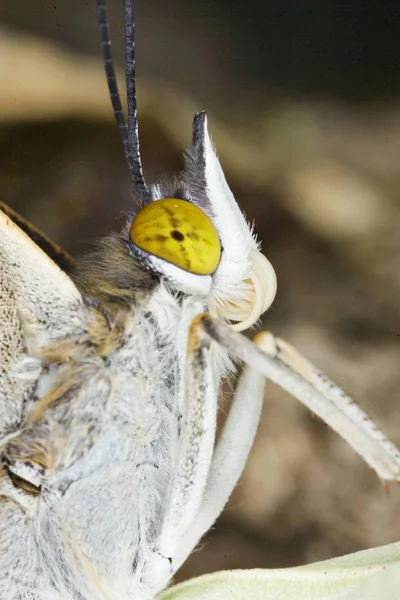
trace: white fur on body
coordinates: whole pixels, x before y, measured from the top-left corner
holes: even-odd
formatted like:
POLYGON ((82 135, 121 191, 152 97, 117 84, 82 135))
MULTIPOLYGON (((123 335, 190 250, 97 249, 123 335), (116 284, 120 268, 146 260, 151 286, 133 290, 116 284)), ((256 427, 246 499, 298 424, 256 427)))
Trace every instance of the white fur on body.
MULTIPOLYGON (((87 412, 92 411, 93 422, 102 419, 95 443, 79 461, 73 461, 76 443, 83 443, 78 426, 72 430, 62 455, 62 463, 47 474, 41 495, 30 498, 23 508, 8 498, 2 508, 0 550, 2 574, 9 573, 5 591, 0 596, 12 600, 52 598, 112 599, 151 598, 160 588, 158 582, 141 590, 142 570, 146 568, 153 553, 168 485, 177 457, 180 416, 176 406, 181 377, 179 351, 186 346, 189 322, 205 308, 199 300, 188 298, 181 302, 164 286, 160 286, 152 296, 147 306, 132 311, 126 330, 124 345, 97 368, 89 364, 85 388, 80 391, 87 412)), ((215 377, 219 381, 227 359, 226 352, 216 346, 215 377)), ((82 329, 89 308, 81 305, 82 329)), ((10 485, 4 477, 0 482, 0 495, 2 483, 10 485)))

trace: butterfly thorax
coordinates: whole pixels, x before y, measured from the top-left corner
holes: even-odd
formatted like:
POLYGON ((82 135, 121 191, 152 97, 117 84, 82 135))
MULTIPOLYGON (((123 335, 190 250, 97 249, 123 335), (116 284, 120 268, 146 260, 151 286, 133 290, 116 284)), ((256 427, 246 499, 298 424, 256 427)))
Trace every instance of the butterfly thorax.
MULTIPOLYGON (((40 556, 31 553, 32 573, 46 564, 46 572, 53 573, 54 584, 61 590, 73 564, 86 582, 92 579, 85 571, 86 564, 97 571, 103 580, 113 581, 140 567, 152 551, 173 466, 176 462, 182 414, 181 391, 189 327, 194 316, 206 309, 204 300, 178 293, 160 281, 151 283, 147 290, 144 284, 147 275, 143 273, 138 290, 127 287, 124 295, 115 302, 112 294, 113 282, 121 276, 116 268, 105 277, 106 269, 99 253, 95 271, 83 268, 77 278, 84 292, 86 283, 97 277, 98 293, 93 296, 86 295, 73 324, 59 335, 37 333, 36 328, 28 335, 31 352, 41 365, 42 371, 37 383, 35 400, 27 405, 24 421, 19 431, 8 442, 6 455, 10 464, 42 465, 41 497, 27 500, 25 507, 34 524, 28 546, 38 537, 48 536, 46 552, 40 556)), ((219 381, 228 364, 225 351, 216 349, 215 376, 219 381)), ((85 264, 93 263, 93 256, 85 264)))

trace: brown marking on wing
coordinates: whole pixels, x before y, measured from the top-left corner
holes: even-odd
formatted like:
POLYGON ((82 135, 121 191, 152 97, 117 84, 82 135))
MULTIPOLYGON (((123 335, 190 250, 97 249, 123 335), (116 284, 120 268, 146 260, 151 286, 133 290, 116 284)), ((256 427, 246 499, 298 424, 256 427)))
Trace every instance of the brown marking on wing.
POLYGON ((0 202, 0 208, 21 230, 25 232, 34 243, 38 245, 44 253, 60 267, 60 269, 69 274, 75 269, 75 260, 57 244, 37 228, 31 223, 10 207, 4 203, 0 202))
POLYGON ((39 356, 47 363, 65 366, 50 392, 37 401, 28 418, 28 423, 32 424, 39 421, 50 407, 55 405, 59 401, 71 397, 76 390, 85 382, 87 369, 92 370, 96 363, 101 369, 104 359, 123 346, 125 339, 125 325, 128 311, 122 310, 117 311, 110 322, 99 309, 91 307, 86 331, 82 331, 79 336, 59 340, 40 350, 39 356))

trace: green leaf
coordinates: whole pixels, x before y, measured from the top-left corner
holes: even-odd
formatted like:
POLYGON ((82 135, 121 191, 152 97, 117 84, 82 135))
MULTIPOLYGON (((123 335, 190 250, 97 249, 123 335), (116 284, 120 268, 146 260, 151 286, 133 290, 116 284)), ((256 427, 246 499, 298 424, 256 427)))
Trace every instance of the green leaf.
POLYGON ((158 600, 395 600, 400 597, 400 542, 301 567, 282 569, 263 570, 259 569, 230 571, 219 572, 196 578, 170 588, 158 596, 158 600))

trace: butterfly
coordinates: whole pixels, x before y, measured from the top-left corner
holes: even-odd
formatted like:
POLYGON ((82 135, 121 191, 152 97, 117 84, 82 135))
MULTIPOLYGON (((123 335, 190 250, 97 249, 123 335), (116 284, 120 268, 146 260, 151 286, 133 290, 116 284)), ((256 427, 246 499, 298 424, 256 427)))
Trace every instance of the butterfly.
POLYGON ((273 381, 293 395, 340 434, 384 480, 400 480, 400 452, 353 401, 286 342, 267 332, 259 332, 252 342, 240 332, 252 326, 274 301, 277 277, 238 206, 226 180, 211 139, 204 111, 194 115, 192 141, 184 156, 184 170, 173 181, 147 185, 141 166, 136 103, 133 0, 124 0, 127 114, 123 110, 113 62, 105 0, 97 0, 101 45, 111 100, 132 182, 134 202, 123 229, 104 238, 94 250, 76 261, 6 205, 0 213, 0 497, 0 597, 9 600, 150 600, 164 589, 223 509, 242 472, 258 426, 267 378, 273 381), (222 380, 236 371, 238 361, 244 364, 226 422, 216 442, 216 421, 222 380))

